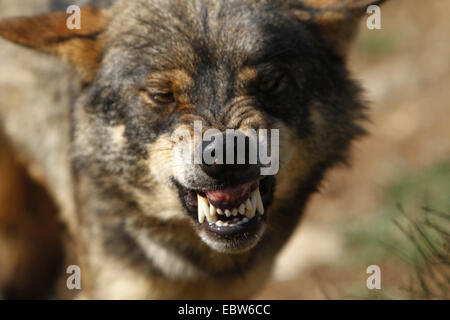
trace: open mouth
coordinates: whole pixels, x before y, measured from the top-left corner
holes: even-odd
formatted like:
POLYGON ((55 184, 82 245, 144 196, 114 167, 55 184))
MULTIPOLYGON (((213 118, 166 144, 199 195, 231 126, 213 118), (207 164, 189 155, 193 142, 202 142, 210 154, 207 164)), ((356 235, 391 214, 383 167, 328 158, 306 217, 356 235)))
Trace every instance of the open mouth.
POLYGON ((221 186, 213 189, 201 190, 196 190, 185 188, 175 181, 183 204, 189 215, 195 220, 200 235, 205 242, 220 251, 234 251, 247 249, 255 245, 262 235, 266 227, 265 222, 267 214, 267 210, 272 201, 274 184, 275 180, 273 175, 237 185, 221 186))
POLYGON ((258 182, 241 185, 218 190, 208 190, 197 194, 198 222, 203 223, 206 219, 210 225, 212 222, 220 231, 222 226, 225 229, 246 223, 258 214, 264 215, 264 205, 260 193, 258 182))

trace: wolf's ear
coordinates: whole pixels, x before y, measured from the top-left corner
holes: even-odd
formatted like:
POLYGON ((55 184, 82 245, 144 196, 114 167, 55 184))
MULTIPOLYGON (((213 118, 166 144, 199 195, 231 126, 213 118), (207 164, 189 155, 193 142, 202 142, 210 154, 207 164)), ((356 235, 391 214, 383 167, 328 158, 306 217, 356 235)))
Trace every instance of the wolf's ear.
POLYGON ((358 32, 360 20, 367 11, 367 8, 372 5, 379 5, 388 0, 300 0, 302 8, 295 12, 301 18, 310 22, 312 26, 316 28, 330 47, 334 49, 336 53, 342 56, 346 55, 351 44, 358 32))
POLYGON ((65 61, 72 65, 78 71, 85 82, 91 81, 97 72, 99 62, 104 46, 101 36, 109 21, 106 11, 90 6, 82 8, 80 12, 81 23, 79 29, 68 29, 67 22, 70 16, 64 12, 58 12, 32 17, 26 17, 12 18, 0 20, 0 36, 21 45, 59 56, 65 61))

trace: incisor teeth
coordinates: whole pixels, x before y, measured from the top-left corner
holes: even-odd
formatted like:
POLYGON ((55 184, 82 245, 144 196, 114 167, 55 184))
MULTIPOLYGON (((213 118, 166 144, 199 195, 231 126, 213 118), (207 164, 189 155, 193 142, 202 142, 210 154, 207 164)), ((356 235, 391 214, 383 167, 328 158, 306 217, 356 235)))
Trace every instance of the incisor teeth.
POLYGON ((261 215, 264 214, 264 207, 259 188, 259 186, 250 196, 246 201, 239 206, 239 208, 229 209, 223 209, 216 208, 211 204, 209 203, 208 199, 197 194, 198 204, 198 219, 199 223, 203 223, 205 219, 209 222, 215 222, 217 225, 222 226, 226 224, 218 221, 218 215, 227 215, 225 217, 238 216, 238 214, 245 215, 244 219, 239 222, 247 221, 255 216, 256 212, 259 212, 261 215))
POLYGON ((261 197, 259 187, 258 187, 255 193, 256 193, 257 200, 256 203, 256 207, 259 213, 262 215, 264 214, 264 206, 261 197))

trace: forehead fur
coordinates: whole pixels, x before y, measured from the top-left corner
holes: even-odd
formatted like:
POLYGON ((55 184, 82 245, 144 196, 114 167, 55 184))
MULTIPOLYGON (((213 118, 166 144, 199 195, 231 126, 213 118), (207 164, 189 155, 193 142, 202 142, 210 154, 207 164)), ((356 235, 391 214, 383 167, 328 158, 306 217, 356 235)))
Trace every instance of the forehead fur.
POLYGON ((312 44, 307 33, 300 22, 286 17, 285 7, 274 1, 229 1, 195 0, 191 1, 177 0, 139 0, 135 1, 120 1, 114 8, 113 19, 108 30, 111 52, 126 52, 122 55, 132 58, 141 57, 139 64, 148 63, 147 69, 156 69, 163 70, 179 68, 192 69, 187 71, 194 72, 199 64, 208 65, 227 65, 232 68, 238 68, 247 63, 254 63, 265 60, 271 55, 281 54, 283 50, 297 50, 300 45, 304 51, 312 44))

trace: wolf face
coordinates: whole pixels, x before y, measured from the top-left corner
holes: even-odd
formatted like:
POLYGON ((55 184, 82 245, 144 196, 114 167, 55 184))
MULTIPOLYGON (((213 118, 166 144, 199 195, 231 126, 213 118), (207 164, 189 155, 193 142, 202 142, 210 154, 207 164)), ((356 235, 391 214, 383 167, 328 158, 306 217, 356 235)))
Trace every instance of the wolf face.
POLYGON ((87 237, 101 236, 106 253, 123 258, 147 272, 177 278, 206 274, 225 279, 238 269, 250 272, 253 268, 270 265, 274 255, 287 239, 297 223, 308 198, 317 188, 326 169, 346 159, 350 142, 365 132, 359 125, 365 118, 358 85, 349 78, 345 63, 345 53, 356 28, 357 18, 364 13, 364 5, 356 0, 341 6, 325 6, 333 1, 195 1, 137 0, 117 2, 110 10, 100 10, 90 7, 83 8, 86 26, 60 36, 64 15, 53 14, 37 18, 21 19, 0 23, 0 35, 22 44, 60 55, 76 68, 82 84, 72 107, 72 161, 80 226, 86 230, 87 237), (248 160, 250 151, 245 132, 263 130, 279 133, 276 146, 279 157, 279 171, 274 175, 261 175, 261 159, 253 163, 193 163, 179 160, 181 144, 188 144, 189 160, 198 147, 201 152, 216 151, 219 144, 229 155, 231 142, 224 137, 228 128, 244 135, 244 152, 231 157, 248 160), (201 123, 200 135, 210 128, 223 135, 223 139, 212 138, 195 145, 195 122, 201 123), (39 29, 41 42, 23 32, 24 23, 39 29), (161 251, 171 252, 175 258, 167 260, 161 251), (158 260, 170 261, 171 265, 162 265, 158 260))

